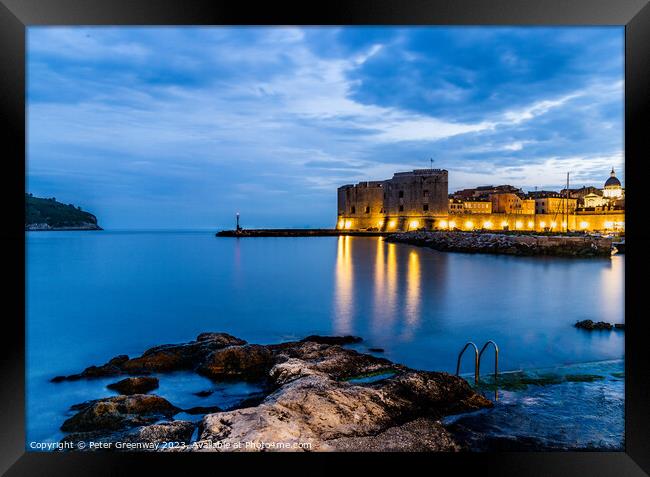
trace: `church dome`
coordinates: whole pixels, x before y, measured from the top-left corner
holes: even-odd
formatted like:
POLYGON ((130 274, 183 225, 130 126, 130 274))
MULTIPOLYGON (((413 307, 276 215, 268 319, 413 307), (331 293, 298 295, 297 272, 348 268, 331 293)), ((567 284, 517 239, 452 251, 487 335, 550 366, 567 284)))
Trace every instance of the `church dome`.
POLYGON ((612 167, 612 170, 609 177, 604 184, 605 188, 611 188, 616 187, 620 188, 621 187, 621 183, 618 178, 616 178, 614 169, 612 167))

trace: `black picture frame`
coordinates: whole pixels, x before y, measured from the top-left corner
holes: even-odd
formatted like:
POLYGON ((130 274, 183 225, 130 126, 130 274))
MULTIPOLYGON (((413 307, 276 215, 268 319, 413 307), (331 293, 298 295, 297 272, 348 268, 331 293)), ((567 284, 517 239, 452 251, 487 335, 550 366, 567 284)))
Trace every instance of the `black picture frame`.
POLYGON ((199 466, 206 472, 242 472, 251 465, 262 466, 269 472, 331 473, 352 465, 372 474, 390 464, 405 466, 404 470, 464 473, 468 471, 493 475, 541 476, 545 475, 633 476, 650 474, 650 369, 645 339, 649 337, 644 296, 644 270, 648 263, 649 234, 643 230, 645 220, 642 199, 644 161, 650 160, 650 11, 649 0, 352 0, 347 2, 317 1, 300 3, 192 0, 0 0, 0 95, 3 173, 2 193, 5 217, 2 226, 2 249, 5 254, 1 362, 3 384, 0 388, 0 470, 9 475, 124 475, 139 473, 191 472, 188 467, 199 466), (625 452, 530 452, 438 454, 246 454, 234 454, 56 453, 26 452, 24 423, 25 349, 24 191, 25 177, 25 28, 34 25, 152 25, 216 25, 231 24, 264 25, 448 24, 459 25, 625 25, 626 58, 625 67, 625 165, 626 175, 626 254, 632 256, 626 261, 625 410, 625 452))

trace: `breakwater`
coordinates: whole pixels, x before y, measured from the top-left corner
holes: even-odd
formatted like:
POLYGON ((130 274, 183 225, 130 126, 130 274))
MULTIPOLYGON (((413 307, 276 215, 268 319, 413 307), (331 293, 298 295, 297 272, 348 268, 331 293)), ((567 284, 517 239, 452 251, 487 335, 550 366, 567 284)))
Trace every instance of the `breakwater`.
POLYGON ((603 257, 610 256, 612 252, 612 238, 584 236, 515 235, 469 232, 421 231, 390 234, 385 240, 389 242, 395 242, 428 247, 441 251, 518 255, 538 255, 580 257, 603 257))
POLYGON ((347 235, 354 236, 386 236, 390 234, 389 232, 373 231, 344 230, 330 229, 242 229, 240 230, 225 230, 217 232, 215 236, 222 237, 305 237, 336 236, 347 235))

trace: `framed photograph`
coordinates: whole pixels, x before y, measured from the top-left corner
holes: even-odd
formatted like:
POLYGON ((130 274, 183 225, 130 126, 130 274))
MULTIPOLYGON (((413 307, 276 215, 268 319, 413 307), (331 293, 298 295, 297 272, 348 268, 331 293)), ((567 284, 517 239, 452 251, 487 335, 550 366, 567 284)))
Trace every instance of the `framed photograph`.
POLYGON ((8 475, 132 475, 171 472, 286 468, 339 472, 343 465, 374 473, 391 464, 442 472, 487 472, 496 475, 647 475, 650 471, 650 387, 644 290, 649 241, 642 197, 650 108, 650 8, 647 1, 359 1, 311 4, 299 10, 290 5, 195 1, 0 0, 2 94, 6 208, 10 213, 3 229, 6 269, 0 469, 8 475))

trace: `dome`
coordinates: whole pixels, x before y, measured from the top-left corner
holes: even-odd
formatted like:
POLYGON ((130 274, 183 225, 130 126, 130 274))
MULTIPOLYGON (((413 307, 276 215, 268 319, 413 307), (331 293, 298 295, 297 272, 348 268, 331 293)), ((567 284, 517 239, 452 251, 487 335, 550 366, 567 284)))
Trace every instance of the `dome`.
POLYGON ((604 184, 605 188, 612 187, 621 187, 621 182, 616 178, 614 169, 612 167, 612 170, 609 177, 604 184))

